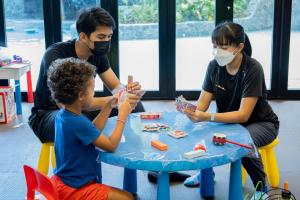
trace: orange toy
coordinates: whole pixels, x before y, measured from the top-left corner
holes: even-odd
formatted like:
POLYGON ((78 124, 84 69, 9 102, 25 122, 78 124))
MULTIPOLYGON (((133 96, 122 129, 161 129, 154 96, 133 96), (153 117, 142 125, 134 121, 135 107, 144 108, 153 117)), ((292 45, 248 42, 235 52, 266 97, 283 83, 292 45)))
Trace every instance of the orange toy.
POLYGON ((168 146, 164 143, 158 140, 152 140, 151 143, 152 146, 162 151, 164 151, 168 149, 168 146))

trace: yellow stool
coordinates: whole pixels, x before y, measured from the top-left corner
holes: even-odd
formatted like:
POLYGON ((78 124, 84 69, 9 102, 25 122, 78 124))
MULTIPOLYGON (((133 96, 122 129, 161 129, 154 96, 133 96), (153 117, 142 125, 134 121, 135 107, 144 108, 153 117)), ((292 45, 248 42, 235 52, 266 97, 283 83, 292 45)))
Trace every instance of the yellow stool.
MULTIPOLYGON (((260 153, 262 160, 264 168, 269 184, 273 187, 278 187, 279 185, 280 177, 277 162, 276 157, 274 151, 274 147, 279 143, 279 139, 277 137, 274 141, 267 145, 259 148, 258 149, 260 153)), ((244 185, 246 178, 246 171, 242 166, 242 181, 243 185, 244 185)))
POLYGON ((52 168, 54 169, 56 165, 55 155, 54 150, 54 144, 52 143, 43 143, 41 148, 40 155, 39 159, 38 164, 37 170, 41 173, 47 176, 48 174, 50 159, 50 155, 51 157, 52 168))

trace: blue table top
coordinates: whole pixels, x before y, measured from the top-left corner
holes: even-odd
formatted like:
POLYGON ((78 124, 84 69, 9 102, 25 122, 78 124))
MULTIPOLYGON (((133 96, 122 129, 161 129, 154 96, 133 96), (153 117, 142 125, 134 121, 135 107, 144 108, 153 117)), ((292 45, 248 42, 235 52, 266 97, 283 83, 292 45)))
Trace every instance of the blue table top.
MULTIPOLYGON (((122 139, 116 151, 112 153, 101 151, 99 158, 102 162, 131 169, 135 169, 151 171, 179 171, 201 169, 217 166, 232 162, 251 152, 251 150, 228 143, 223 146, 217 146, 212 143, 212 137, 214 133, 226 133, 227 139, 245 144, 253 144, 252 140, 246 128, 238 124, 229 124, 206 122, 192 123, 184 114, 177 112, 164 112, 159 120, 144 120, 140 119, 139 113, 131 114, 127 120, 122 139), (157 122, 169 125, 172 130, 181 130, 188 134, 186 137, 178 139, 172 137, 168 135, 168 131, 154 132, 142 132, 143 123, 155 123, 157 122), (183 157, 184 153, 192 150, 197 143, 205 144, 207 151, 205 155, 194 159, 187 159, 183 157), (168 145, 168 151, 161 151, 151 146, 151 140, 159 140, 168 145)), ((108 136, 114 129, 116 122, 116 116, 109 119, 103 131, 104 134, 108 136)))

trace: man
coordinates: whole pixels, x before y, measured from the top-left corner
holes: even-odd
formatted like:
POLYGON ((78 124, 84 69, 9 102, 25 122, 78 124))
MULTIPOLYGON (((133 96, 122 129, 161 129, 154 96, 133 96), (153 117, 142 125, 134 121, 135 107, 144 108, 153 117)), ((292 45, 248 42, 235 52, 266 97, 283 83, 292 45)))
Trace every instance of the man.
MULTIPOLYGON (((115 27, 115 22, 109 13, 103 9, 98 7, 93 7, 82 11, 76 22, 76 26, 79 37, 76 41, 76 39, 64 42, 54 44, 47 49, 42 59, 38 81, 35 94, 34 105, 32 109, 32 114, 29 118, 29 124, 37 137, 39 138, 42 143, 50 142, 54 142, 54 120, 60 106, 55 103, 51 96, 47 83, 47 71, 51 63, 57 59, 59 59, 71 57, 83 59, 96 66, 97 70, 97 73, 107 88, 114 93, 124 87, 111 69, 107 55, 109 51, 111 38, 115 27)), ((133 108, 136 107, 135 112, 143 112, 144 110, 143 106, 140 102, 140 96, 133 94, 129 94, 128 97, 133 108)), ((99 111, 101 108, 111 97, 95 97, 91 106, 91 111, 99 111)), ((132 89, 138 91, 141 87, 138 82, 134 82, 132 89)), ((86 115, 91 119, 95 116, 95 112, 86 112, 86 115)))

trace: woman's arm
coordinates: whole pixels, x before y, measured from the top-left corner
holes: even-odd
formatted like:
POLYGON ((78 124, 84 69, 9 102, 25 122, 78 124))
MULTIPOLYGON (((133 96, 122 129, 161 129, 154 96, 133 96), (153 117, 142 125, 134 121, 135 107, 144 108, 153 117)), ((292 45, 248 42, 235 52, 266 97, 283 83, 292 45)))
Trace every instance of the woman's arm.
POLYGON ((203 111, 204 112, 208 110, 206 109, 208 109, 213 97, 213 94, 204 90, 202 90, 198 100, 197 110, 203 111))
POLYGON ((214 117, 214 121, 218 122, 231 123, 244 123, 248 121, 252 113, 258 99, 258 97, 245 97, 247 98, 242 98, 240 106, 238 111, 235 111, 223 113, 216 113, 214 117))
MULTIPOLYGON (((212 121, 227 123, 244 123, 248 121, 252 113, 258 99, 258 97, 244 97, 246 98, 242 98, 240 106, 238 111, 234 111, 222 113, 215 113, 214 116, 214 120, 212 121)), ((205 112, 198 110, 194 112, 192 112, 188 110, 184 111, 190 119, 195 122, 206 121, 211 121, 211 119, 212 113, 205 112)))

